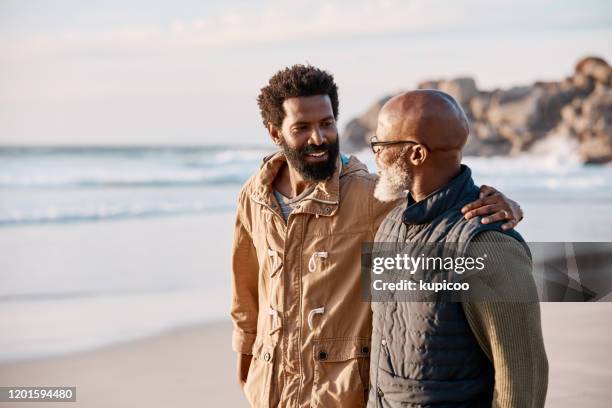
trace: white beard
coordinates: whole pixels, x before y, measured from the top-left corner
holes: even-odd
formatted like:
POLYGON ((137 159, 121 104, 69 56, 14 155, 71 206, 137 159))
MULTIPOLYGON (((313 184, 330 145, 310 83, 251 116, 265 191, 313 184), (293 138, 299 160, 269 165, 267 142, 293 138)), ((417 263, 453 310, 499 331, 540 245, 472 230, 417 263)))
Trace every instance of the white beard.
POLYGON ((390 202, 406 196, 406 191, 410 183, 410 175, 406 170, 402 168, 399 162, 396 162, 388 167, 380 170, 380 176, 375 186, 374 195, 380 202, 390 202))

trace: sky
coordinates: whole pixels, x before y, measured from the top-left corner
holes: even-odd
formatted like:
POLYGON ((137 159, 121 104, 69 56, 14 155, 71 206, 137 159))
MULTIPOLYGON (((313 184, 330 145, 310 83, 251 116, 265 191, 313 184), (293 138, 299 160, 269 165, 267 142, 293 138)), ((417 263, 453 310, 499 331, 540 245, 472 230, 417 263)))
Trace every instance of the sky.
POLYGON ((340 90, 340 127, 385 95, 416 87, 420 81, 472 75, 481 89, 525 85, 537 80, 559 80, 572 74, 575 63, 585 55, 598 55, 612 62, 612 2, 599 0, 508 0, 308 1, 206 1, 114 0, 87 2, 77 0, 0 0, 0 145, 197 145, 220 144, 259 145, 269 143, 256 103, 257 93, 277 70, 296 63, 310 63, 333 73, 340 90))

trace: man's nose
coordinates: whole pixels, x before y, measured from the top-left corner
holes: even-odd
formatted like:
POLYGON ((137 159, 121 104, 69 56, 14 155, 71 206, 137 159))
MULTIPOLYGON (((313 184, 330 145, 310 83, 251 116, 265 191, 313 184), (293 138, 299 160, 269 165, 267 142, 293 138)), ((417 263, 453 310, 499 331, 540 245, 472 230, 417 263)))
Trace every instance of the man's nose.
POLYGON ((319 145, 323 144, 326 140, 326 138, 319 126, 315 126, 312 131, 310 139, 310 143, 315 145, 319 145))

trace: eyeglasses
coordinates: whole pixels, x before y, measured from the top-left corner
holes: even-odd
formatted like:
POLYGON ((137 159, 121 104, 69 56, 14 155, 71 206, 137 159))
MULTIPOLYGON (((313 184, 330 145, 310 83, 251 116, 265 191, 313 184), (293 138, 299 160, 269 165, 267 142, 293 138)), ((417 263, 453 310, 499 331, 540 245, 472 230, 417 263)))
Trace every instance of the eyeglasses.
POLYGON ((379 153, 384 147, 393 145, 404 144, 420 144, 420 143, 413 141, 378 141, 376 136, 372 136, 370 140, 370 145, 373 152, 375 154, 379 153))

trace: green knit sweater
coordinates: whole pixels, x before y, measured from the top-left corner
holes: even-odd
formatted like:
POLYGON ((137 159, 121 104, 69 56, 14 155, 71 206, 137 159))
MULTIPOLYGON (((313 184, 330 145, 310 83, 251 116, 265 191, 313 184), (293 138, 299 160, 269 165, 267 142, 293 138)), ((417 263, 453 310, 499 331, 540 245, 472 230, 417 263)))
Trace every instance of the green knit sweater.
MULTIPOLYGON (((541 325, 539 302, 520 302, 482 301, 482 302, 463 302, 464 312, 475 336, 481 347, 493 364, 495 371, 495 385, 492 408, 537 408, 544 407, 548 380, 548 363, 544 346, 541 325)), ((536 289, 531 271, 532 266, 531 261, 525 250, 518 241, 500 232, 494 231, 487 231, 476 236, 471 242, 477 244, 470 248, 478 248, 478 254, 474 253, 470 256, 481 256, 483 248, 487 254, 487 272, 495 271, 478 277, 478 284, 485 286, 494 291, 502 287, 506 297, 514 292, 517 298, 524 297, 525 293, 533 294, 536 289)))

